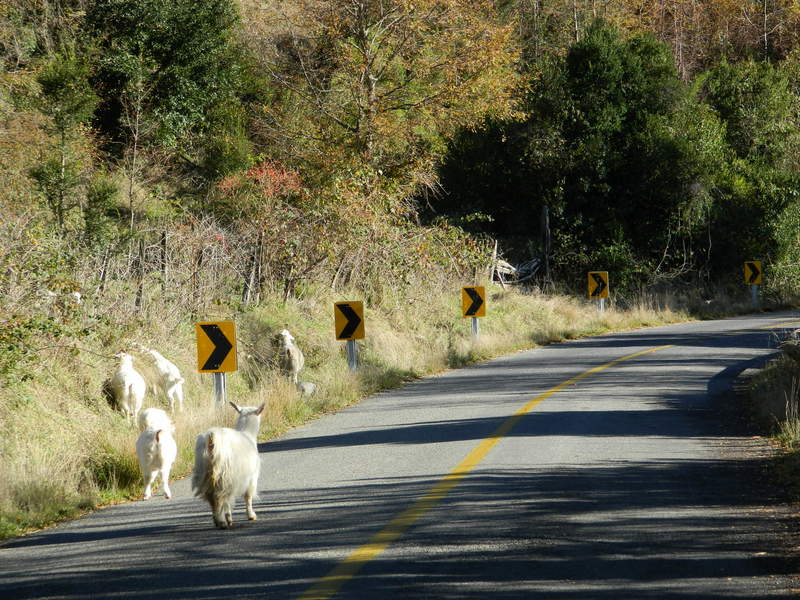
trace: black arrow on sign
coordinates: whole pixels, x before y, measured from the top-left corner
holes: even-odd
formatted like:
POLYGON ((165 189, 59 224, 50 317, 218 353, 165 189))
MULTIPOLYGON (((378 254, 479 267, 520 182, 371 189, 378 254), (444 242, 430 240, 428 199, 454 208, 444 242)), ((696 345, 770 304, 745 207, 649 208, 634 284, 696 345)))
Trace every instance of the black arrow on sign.
POLYGON ((347 318, 348 322, 339 334, 338 339, 350 339, 362 321, 358 315, 349 304, 338 304, 337 307, 343 315, 347 318))
POLYGON ((219 369, 223 361, 225 360, 233 346, 217 324, 202 324, 200 326, 214 345, 215 348, 203 366, 201 370, 214 370, 219 369))
POLYGON ((745 263, 750 270, 750 275, 748 279, 748 284, 755 284, 760 274, 760 270, 756 267, 755 263, 750 262, 745 263))
POLYGON ((595 281, 596 287, 593 291, 591 295, 593 297, 601 296, 607 285, 605 281, 601 275, 597 273, 593 273, 591 274, 595 281))
POLYGON ((478 311, 482 305, 484 301, 476 290, 477 289, 468 287, 464 288, 466 292, 470 297, 472 301, 472 303, 466 311, 465 316, 474 316, 478 311))

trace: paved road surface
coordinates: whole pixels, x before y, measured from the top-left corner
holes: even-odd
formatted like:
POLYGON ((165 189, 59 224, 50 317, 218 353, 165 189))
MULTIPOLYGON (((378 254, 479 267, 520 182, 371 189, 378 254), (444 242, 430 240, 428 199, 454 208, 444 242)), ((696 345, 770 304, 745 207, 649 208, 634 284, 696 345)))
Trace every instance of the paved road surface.
POLYGON ((771 537, 785 524, 759 508, 749 480, 759 465, 728 451, 741 442, 719 427, 720 403, 730 398, 722 394, 739 368, 773 352, 782 329, 800 318, 799 313, 782 313, 640 330, 545 347, 420 380, 304 426, 279 439, 261 445, 263 464, 257 522, 245 522, 241 503, 234 514, 238 527, 229 531, 214 530, 208 506, 191 496, 188 480, 175 483, 173 501, 156 498, 113 507, 0 547, 0 598, 184 599, 243 598, 381 598, 713 599, 722 598, 773 599, 794 597, 791 566, 779 557, 771 537))

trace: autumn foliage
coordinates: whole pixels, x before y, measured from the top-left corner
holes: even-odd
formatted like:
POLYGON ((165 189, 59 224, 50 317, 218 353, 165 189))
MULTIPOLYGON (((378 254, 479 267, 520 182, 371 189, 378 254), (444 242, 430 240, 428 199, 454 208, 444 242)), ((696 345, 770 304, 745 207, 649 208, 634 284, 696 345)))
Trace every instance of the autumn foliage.
MULTIPOLYGON (((192 320, 214 316, 247 323, 251 385, 260 373, 258 342, 291 317, 314 340, 308 364, 329 365, 330 395, 318 405, 284 402, 287 424, 338 405, 337 351, 326 328, 330 298, 354 294, 383 315, 381 342, 403 349, 390 362, 373 352, 370 367, 396 382, 423 369, 407 343, 437 356, 424 368, 439 369, 481 356, 463 352, 464 337, 449 302, 452 290, 487 278, 494 247, 508 261, 543 266, 521 286, 537 312, 503 315, 513 347, 552 338, 552 289, 582 295, 586 269, 612 271, 615 304, 632 306, 641 290, 665 289, 697 297, 715 290, 740 295, 741 260, 761 260, 767 265, 766 294, 777 301, 800 289, 800 49, 800 8, 791 0, 3 0, 0 11, 0 439, 33 441, 15 451, 37 463, 16 462, 0 451, 0 538, 19 514, 37 527, 36 506, 57 507, 55 519, 140 476, 122 449, 126 435, 99 393, 108 357, 136 337, 157 339, 187 361, 192 320), (58 485, 41 487, 42 473, 60 473, 59 455, 73 460, 58 485), (398 335, 392 322, 406 318, 414 333, 398 335), (13 428, 26 413, 36 435, 13 428), (81 306, 63 301, 76 290, 84 294, 81 306), (38 444, 42 440, 69 444, 68 451, 38 444), (517 324, 536 322, 534 335, 517 324), (87 429, 99 443, 87 449, 87 429)), ((562 331, 573 336, 577 300, 569 302, 562 331)), ((203 394, 197 380, 188 383, 195 399, 203 394)))

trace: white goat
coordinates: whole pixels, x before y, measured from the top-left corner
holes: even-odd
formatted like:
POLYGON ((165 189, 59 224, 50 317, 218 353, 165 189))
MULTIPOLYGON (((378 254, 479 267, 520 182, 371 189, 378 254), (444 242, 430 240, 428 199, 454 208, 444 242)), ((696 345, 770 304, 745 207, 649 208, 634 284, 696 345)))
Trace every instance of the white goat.
POLYGON ((157 426, 149 426, 142 431, 137 440, 136 445, 137 455, 145 486, 144 493, 144 499, 149 499, 152 495, 152 485, 159 473, 161 474, 161 481, 165 497, 170 500, 172 495, 169 485, 169 478, 171 467, 177 456, 177 446, 172 434, 174 427, 165 414, 161 411, 167 422, 163 422, 162 417, 157 415, 157 426))
POLYGON ((294 342, 295 339, 287 329, 283 329, 278 335, 279 341, 278 355, 279 361, 279 365, 281 372, 290 378, 295 385, 298 385, 298 375, 304 364, 304 356, 302 352, 294 342))
POLYGON ((310 397, 316 394, 317 387, 315 383, 309 382, 299 382, 296 386, 302 397, 310 397))
POLYGON ((134 420, 141 409, 146 391, 146 384, 144 378, 133 368, 133 356, 123 351, 113 356, 120 361, 110 380, 110 388, 113 393, 117 407, 130 419, 134 420))
POLYGON ((252 501, 256 495, 260 466, 260 460, 257 447, 257 438, 261 417, 265 404, 257 408, 251 407, 240 407, 235 403, 229 402, 239 414, 235 429, 220 427, 211 428, 197 437, 195 449, 195 462, 192 480, 192 488, 196 496, 205 499, 211 506, 215 526, 219 528, 229 528, 233 525, 232 510, 236 498, 243 495, 248 518, 253 521, 257 518, 252 506, 252 501))
POLYGON ((148 428, 159 429, 167 429, 171 432, 174 432, 174 426, 171 420, 165 411, 159 408, 150 407, 140 412, 138 416, 138 423, 140 431, 143 431, 148 428))
POLYGON ((169 402, 171 412, 174 412, 176 400, 178 405, 178 411, 182 410, 184 397, 182 388, 184 381, 177 366, 155 350, 146 347, 138 343, 134 343, 134 347, 149 357, 158 375, 158 382, 169 402))

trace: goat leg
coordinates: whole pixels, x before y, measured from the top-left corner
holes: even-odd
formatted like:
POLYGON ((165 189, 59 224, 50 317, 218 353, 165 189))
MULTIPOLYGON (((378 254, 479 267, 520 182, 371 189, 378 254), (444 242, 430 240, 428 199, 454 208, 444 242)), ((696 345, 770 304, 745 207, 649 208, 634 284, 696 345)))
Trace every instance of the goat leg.
POLYGON ((170 467, 166 467, 161 470, 162 483, 164 494, 167 499, 171 499, 172 495, 171 490, 169 486, 169 481, 170 467))
POLYGON ((157 475, 158 471, 150 471, 144 475, 145 481, 144 500, 149 499, 152 495, 152 485, 157 475))
POLYGON ((254 495, 250 489, 244 495, 244 499, 246 508, 246 512, 249 520, 257 520, 257 516, 252 506, 253 496, 254 495))
POLYGON ((228 502, 225 506, 225 517, 227 525, 229 528, 233 526, 232 509, 232 503, 228 502))
POLYGON ((216 527, 222 529, 227 528, 222 514, 223 508, 216 499, 213 495, 209 498, 209 502, 211 506, 213 518, 214 523, 216 527))

